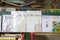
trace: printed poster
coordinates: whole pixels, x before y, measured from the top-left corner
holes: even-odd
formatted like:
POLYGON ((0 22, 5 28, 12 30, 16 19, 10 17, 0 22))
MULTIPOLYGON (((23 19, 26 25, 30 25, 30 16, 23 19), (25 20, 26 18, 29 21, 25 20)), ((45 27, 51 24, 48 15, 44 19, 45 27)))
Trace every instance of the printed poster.
POLYGON ((25 32, 25 24, 26 26, 25 21, 24 13, 26 12, 23 11, 11 11, 12 18, 13 22, 12 20, 13 24, 13 28, 12 32, 25 32))
POLYGON ((42 32, 60 32, 60 16, 55 16, 43 15, 42 18, 42 32))
POLYGON ((27 11, 28 14, 27 19, 27 32, 41 32, 41 11, 27 11))
POLYGON ((3 15, 3 19, 2 26, 2 32, 11 32, 12 30, 12 21, 11 23, 12 19, 11 15, 3 15))

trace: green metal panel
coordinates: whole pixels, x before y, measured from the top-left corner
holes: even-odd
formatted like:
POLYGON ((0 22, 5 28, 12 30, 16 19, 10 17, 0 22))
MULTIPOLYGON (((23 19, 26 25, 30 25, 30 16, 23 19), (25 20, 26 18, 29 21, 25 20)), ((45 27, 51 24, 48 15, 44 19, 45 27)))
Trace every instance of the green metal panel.
POLYGON ((44 15, 53 15, 60 16, 60 13, 58 11, 57 13, 53 12, 45 12, 41 14, 44 15))
POLYGON ((12 13, 10 12, 8 12, 0 11, 0 15, 7 14, 7 15, 12 13))
POLYGON ((43 15, 59 15, 60 17, 60 9, 48 9, 47 11, 43 12, 43 15))

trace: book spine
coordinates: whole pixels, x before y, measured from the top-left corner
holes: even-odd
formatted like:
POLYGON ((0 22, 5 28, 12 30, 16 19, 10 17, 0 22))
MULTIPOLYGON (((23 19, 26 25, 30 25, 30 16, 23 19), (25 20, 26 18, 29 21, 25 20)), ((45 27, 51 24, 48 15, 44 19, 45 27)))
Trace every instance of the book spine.
POLYGON ((24 40, 24 33, 22 33, 22 39, 20 40, 24 40))
POLYGON ((34 32, 32 32, 30 33, 31 37, 30 35, 31 38, 29 39, 34 40, 34 32))

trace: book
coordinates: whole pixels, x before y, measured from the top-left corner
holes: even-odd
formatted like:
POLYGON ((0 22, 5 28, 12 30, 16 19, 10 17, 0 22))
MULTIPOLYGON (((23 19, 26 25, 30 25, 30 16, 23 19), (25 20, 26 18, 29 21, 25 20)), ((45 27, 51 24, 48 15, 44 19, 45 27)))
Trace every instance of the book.
POLYGON ((13 37, 0 37, 0 40, 17 40, 13 37))

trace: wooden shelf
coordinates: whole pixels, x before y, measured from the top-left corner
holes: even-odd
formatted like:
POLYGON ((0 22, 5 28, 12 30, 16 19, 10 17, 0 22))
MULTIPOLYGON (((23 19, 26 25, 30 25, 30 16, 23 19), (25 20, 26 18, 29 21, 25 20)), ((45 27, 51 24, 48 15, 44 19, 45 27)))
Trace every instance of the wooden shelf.
POLYGON ((31 33, 29 32, 0 32, 0 34, 16 34, 27 33, 31 33))
POLYGON ((50 32, 36 32, 35 35, 60 35, 60 33, 56 33, 50 32))

